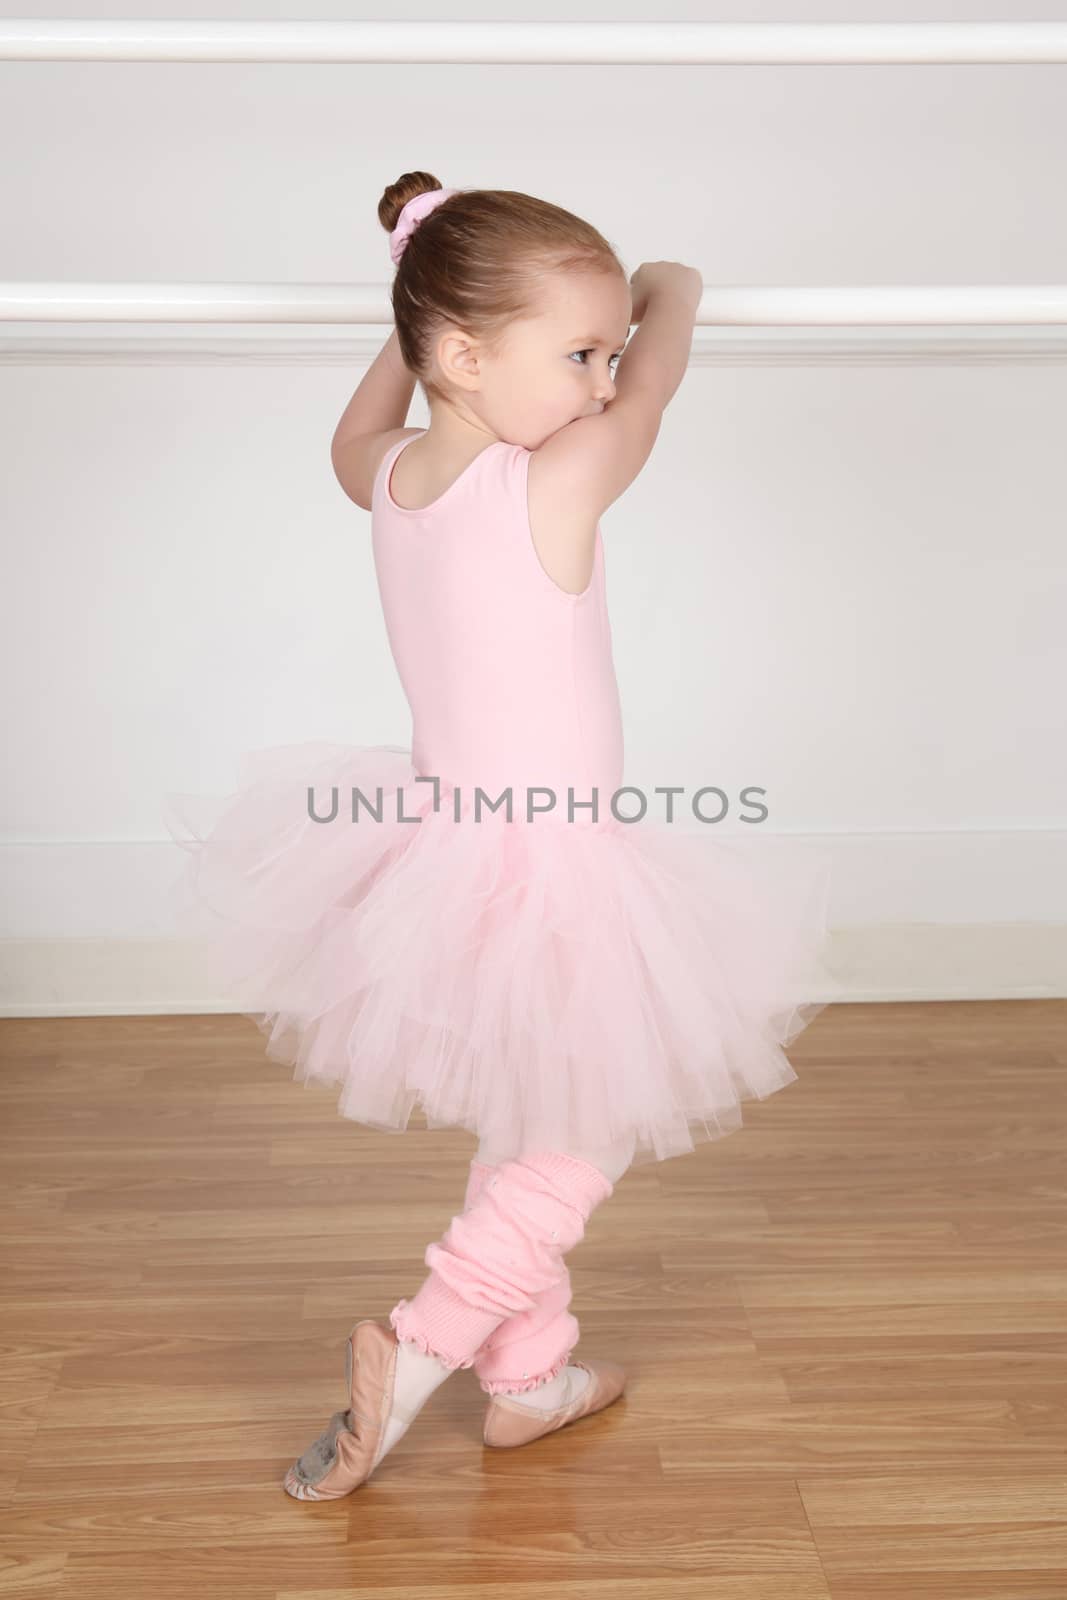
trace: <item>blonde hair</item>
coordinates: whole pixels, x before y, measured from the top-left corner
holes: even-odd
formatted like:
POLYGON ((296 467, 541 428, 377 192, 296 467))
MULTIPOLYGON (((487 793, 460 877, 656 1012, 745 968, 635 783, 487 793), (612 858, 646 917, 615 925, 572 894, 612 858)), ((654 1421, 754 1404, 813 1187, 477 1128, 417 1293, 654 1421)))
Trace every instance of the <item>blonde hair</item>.
MULTIPOLYGON (((391 304, 402 358, 428 395, 444 398, 429 376, 431 344, 436 331, 445 323, 454 324, 496 351, 510 322, 536 313, 538 283, 547 271, 617 272, 628 282, 626 271, 613 245, 591 224, 567 210, 519 191, 470 189, 453 193, 420 221, 405 246, 392 283, 391 304)), ((444 187, 434 175, 409 171, 385 189, 377 209, 381 226, 391 234, 404 205, 417 195, 444 187)))

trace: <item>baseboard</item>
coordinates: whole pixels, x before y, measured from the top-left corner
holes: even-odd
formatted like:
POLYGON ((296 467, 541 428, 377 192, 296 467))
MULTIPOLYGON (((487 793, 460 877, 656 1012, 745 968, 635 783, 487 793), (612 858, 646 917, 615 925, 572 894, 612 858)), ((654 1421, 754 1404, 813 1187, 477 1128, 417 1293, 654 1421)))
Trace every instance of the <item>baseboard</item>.
MULTIPOLYGON (((811 997, 829 1002, 868 1002, 1067 998, 1067 924, 1005 923, 1001 924, 892 924, 834 929, 827 964, 837 983, 834 992, 811 997)), ((235 1009, 211 978, 201 946, 179 939, 58 938, 0 940, 0 1017, 226 1013, 235 1009)))

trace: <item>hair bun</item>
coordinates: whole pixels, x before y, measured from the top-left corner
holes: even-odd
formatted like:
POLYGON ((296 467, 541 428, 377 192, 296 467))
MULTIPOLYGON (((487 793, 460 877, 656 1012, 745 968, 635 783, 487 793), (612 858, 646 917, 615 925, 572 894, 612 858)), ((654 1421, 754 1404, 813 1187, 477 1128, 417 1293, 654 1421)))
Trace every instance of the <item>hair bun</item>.
POLYGON ((393 183, 386 187, 378 204, 377 213, 380 224, 388 234, 394 230, 403 207, 420 194, 441 188, 440 180, 433 174, 423 171, 405 172, 393 183))
POLYGON ((420 193, 407 202, 402 209, 396 226, 390 234, 390 253, 394 264, 398 264, 414 231, 425 217, 439 205, 458 191, 452 188, 439 188, 420 193))

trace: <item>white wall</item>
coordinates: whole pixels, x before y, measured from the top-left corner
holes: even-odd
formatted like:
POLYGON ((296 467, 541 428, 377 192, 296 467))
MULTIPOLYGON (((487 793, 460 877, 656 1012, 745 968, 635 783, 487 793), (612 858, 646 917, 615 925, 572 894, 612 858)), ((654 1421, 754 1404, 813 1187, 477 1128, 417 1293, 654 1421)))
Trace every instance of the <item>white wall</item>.
MULTIPOLYGON (((818 836, 837 856, 842 993, 861 998, 1067 993, 1066 331, 957 329, 803 335, 740 329, 699 346, 643 476, 603 521, 630 782, 766 786, 777 830, 818 836)), ((383 186, 408 168, 428 168, 447 184, 528 189, 589 216, 634 268, 644 258, 694 262, 709 284, 1056 283, 1066 278, 1067 67, 522 67, 0 63, 0 179, 0 275, 9 280, 388 282, 392 264, 374 211, 383 186)), ((332 476, 328 445, 337 419, 387 328, 0 325, 6 778, 0 815, 0 1011, 177 1010, 216 1003, 192 954, 170 947, 167 892, 183 862, 161 821, 167 791, 226 792, 243 749, 308 739, 406 744, 411 730, 378 609, 366 514, 347 501, 332 476)), ((676 20, 832 21, 818 6, 674 7, 676 20)), ((923 20, 1001 20, 994 3, 925 10, 923 20)), ((914 12, 869 1, 848 7, 849 21, 912 20, 914 12)), ((292 11, 252 4, 199 9, 199 16, 264 18, 292 11)), ((640 6, 585 6, 587 20, 647 19, 640 6)), ((375 18, 375 7, 326 2, 315 17, 375 18)), ((1061 20, 1067 7, 1031 3, 1026 20, 1061 20)), ((466 6, 464 19, 527 14, 466 6)))

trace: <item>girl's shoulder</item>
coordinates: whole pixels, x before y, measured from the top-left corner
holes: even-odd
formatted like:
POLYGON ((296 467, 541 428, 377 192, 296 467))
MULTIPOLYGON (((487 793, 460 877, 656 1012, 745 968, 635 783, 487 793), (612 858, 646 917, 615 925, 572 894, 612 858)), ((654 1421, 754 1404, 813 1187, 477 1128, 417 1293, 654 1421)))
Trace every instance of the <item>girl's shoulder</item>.
POLYGON ((527 499, 531 538, 542 566, 558 587, 576 596, 585 592, 591 583, 596 552, 596 538, 601 515, 633 482, 649 458, 663 414, 642 392, 619 395, 598 415, 579 418, 553 434, 539 449, 529 452, 527 499))
POLYGON ((385 457, 394 446, 425 431, 418 428, 396 428, 378 432, 354 435, 346 439, 334 439, 331 450, 331 458, 335 474, 346 495, 364 510, 371 510, 374 484, 379 470, 385 457))
POLYGON ((662 420, 662 408, 651 394, 641 389, 620 393, 597 415, 581 417, 560 429, 530 455, 530 483, 544 486, 544 492, 553 498, 578 507, 595 522, 637 477, 651 454, 662 420))

